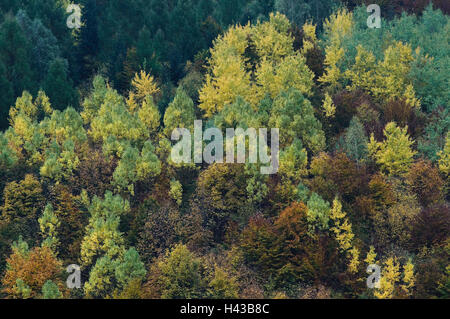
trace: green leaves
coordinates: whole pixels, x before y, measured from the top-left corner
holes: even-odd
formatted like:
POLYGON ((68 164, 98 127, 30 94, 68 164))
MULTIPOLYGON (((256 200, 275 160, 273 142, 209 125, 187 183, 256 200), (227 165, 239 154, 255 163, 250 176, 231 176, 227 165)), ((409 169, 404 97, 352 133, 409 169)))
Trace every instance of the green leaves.
POLYGON ((120 216, 129 210, 129 203, 117 195, 115 196, 109 191, 105 193, 105 198, 102 200, 95 196, 90 204, 89 211, 91 215, 88 226, 86 228, 86 234, 81 245, 81 260, 85 266, 91 265, 94 261, 96 257, 106 256, 112 258, 122 256, 125 250, 124 245, 124 241, 122 235, 119 231, 120 216))
POLYGON ((314 110, 310 102, 298 91, 294 89, 290 89, 282 93, 274 99, 269 122, 269 127, 280 128, 280 147, 283 148, 290 144, 297 138, 302 141, 305 146, 314 153, 322 150, 325 146, 325 136, 321 124, 316 118, 314 114, 314 110))
POLYGON ((307 219, 310 224, 311 229, 315 229, 317 227, 323 230, 328 229, 329 225, 328 225, 330 217, 330 204, 321 198, 318 194, 313 192, 307 202, 307 219))
POLYGON ((113 175, 113 185, 117 187, 120 190, 127 190, 132 194, 134 194, 134 183, 159 175, 161 171, 161 164, 158 158, 155 154, 155 149, 149 140, 144 145, 140 153, 136 148, 129 146, 126 148, 113 175))

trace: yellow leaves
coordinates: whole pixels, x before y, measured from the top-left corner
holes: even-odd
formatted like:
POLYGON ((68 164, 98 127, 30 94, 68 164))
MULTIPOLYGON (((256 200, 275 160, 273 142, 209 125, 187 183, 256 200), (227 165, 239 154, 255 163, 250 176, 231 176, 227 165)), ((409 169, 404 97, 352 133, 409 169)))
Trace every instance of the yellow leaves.
POLYGON ((275 66, 266 59, 263 60, 257 72, 257 82, 259 86, 256 87, 258 98, 260 101, 267 92, 273 99, 282 92, 287 90, 290 88, 295 88, 305 95, 310 95, 313 82, 314 75, 306 66, 305 58, 299 54, 295 54, 284 58, 275 66))
POLYGON ((141 70, 140 74, 136 73, 134 78, 132 81, 132 85, 134 89, 135 93, 135 95, 138 99, 142 99, 146 97, 147 96, 152 96, 155 94, 160 92, 160 90, 157 86, 154 81, 154 77, 149 75, 145 71, 141 70))
POLYGON ((242 58, 232 55, 223 57, 221 62, 213 69, 213 76, 207 74, 206 83, 201 90, 199 95, 200 103, 199 107, 205 111, 205 116, 210 117, 214 114, 221 111, 223 107, 234 102, 237 96, 241 96, 250 102, 254 102, 252 96, 253 96, 250 81, 250 76, 245 70, 242 58))
POLYGON ((301 54, 305 56, 307 52, 313 49, 316 44, 317 46, 316 26, 315 24, 308 22, 306 22, 303 26, 302 28, 304 33, 303 46, 301 49, 301 54))
POLYGON ((408 260, 408 262, 404 265, 403 269, 404 271, 403 280, 404 284, 401 287, 405 293, 409 295, 412 293, 411 290, 414 286, 415 285, 414 270, 414 266, 411 261, 412 260, 408 260))
POLYGON ((303 26, 302 28, 305 36, 307 38, 314 43, 318 42, 317 41, 316 30, 316 25, 310 22, 306 22, 303 26))
POLYGON ((369 252, 368 252, 365 260, 364 260, 368 265, 375 264, 377 255, 373 246, 370 246, 370 248, 369 252))
POLYGON ((319 82, 321 82, 329 85, 331 90, 335 89, 339 85, 339 81, 343 76, 341 71, 338 66, 338 62, 343 58, 345 53, 344 49, 336 46, 328 46, 326 49, 325 59, 324 63, 326 67, 325 69, 325 73, 319 78, 319 82))
POLYGON ((384 129, 384 135, 387 139, 383 142, 376 142, 372 133, 368 146, 369 155, 376 159, 376 162, 381 166, 383 171, 387 172, 389 176, 396 175, 401 175, 407 172, 411 163, 413 162, 413 157, 417 152, 413 151, 411 147, 414 141, 412 141, 407 133, 407 127, 403 128, 397 126, 395 122, 389 122, 384 129))
POLYGON ((446 143, 444 149, 438 153, 439 161, 439 168, 444 174, 449 175, 450 173, 450 132, 448 132, 446 138, 446 143))
POLYGON ((248 44, 248 37, 250 32, 250 28, 249 24, 245 26, 236 25, 232 27, 223 35, 218 37, 214 42, 214 46, 211 50, 211 65, 215 64, 219 61, 221 56, 228 54, 239 56, 244 54, 248 44))
POLYGON ((170 183, 170 187, 169 196, 176 201, 177 205, 181 205, 182 201, 183 188, 180 182, 176 180, 172 180, 170 183))
POLYGON ((420 101, 416 99, 413 87, 408 77, 411 67, 411 63, 414 60, 411 47, 409 44, 404 44, 398 40, 387 48, 384 53, 384 60, 377 64, 376 77, 375 81, 376 85, 371 89, 375 97, 400 98, 402 97, 406 99, 408 103, 415 107, 420 107, 420 101))
POLYGON ((126 100, 126 104, 128 109, 130 112, 131 113, 135 113, 136 111, 139 107, 137 100, 136 95, 135 93, 131 91, 129 94, 129 96, 126 100))
POLYGON ((400 277, 401 275, 399 265, 396 258, 392 257, 385 261, 380 280, 380 288, 375 290, 374 293, 375 296, 380 299, 389 299, 393 297, 395 288, 395 284, 400 281, 400 277))
POLYGON ((354 26, 353 13, 344 8, 333 14, 325 20, 324 25, 324 30, 326 35, 331 43, 332 46, 340 46, 344 37, 351 34, 354 26))
POLYGON ((335 90, 339 85, 339 80, 344 76, 338 66, 339 61, 344 57, 345 51, 342 47, 342 40, 347 36, 351 34, 354 26, 353 14, 345 9, 341 9, 336 13, 330 16, 330 18, 325 20, 324 29, 328 44, 325 51, 325 59, 324 63, 326 67, 325 72, 319 79, 319 81, 329 85, 331 91, 335 90))
POLYGON ((199 95, 200 107, 205 113, 205 117, 209 118, 223 109, 226 105, 234 103, 239 95, 255 109, 260 101, 264 98, 267 93, 273 98, 289 88, 296 88, 305 95, 311 94, 314 75, 307 67, 305 58, 300 54, 294 52, 293 45, 293 38, 289 32, 290 24, 286 17, 278 13, 272 14, 269 22, 259 23, 255 26, 237 26, 230 28, 225 35, 220 37, 214 42, 214 46, 211 50, 210 71, 206 76, 206 81, 199 95))
POLYGON ((334 117, 336 110, 336 108, 332 100, 331 96, 327 93, 325 93, 325 99, 323 103, 323 108, 325 112, 326 117, 334 117))
MULTIPOLYGON (((403 276, 402 274, 400 261, 395 257, 389 257, 384 263, 381 273, 381 277, 379 283, 379 288, 375 289, 374 294, 376 298, 383 299, 391 299, 401 294, 412 295, 412 290, 415 284, 414 267, 410 258, 403 266, 403 276), (398 288, 398 283, 403 283, 399 285, 400 291, 398 288)), ((375 260, 374 257, 368 258, 366 260, 369 264, 373 264, 375 260)))
POLYGON ((20 114, 24 114, 22 115, 26 116, 32 120, 35 120, 37 116, 38 112, 38 108, 37 107, 33 102, 33 98, 31 94, 26 91, 24 91, 21 97, 19 97, 16 101, 15 106, 12 106, 9 112, 10 121, 12 126, 14 126, 15 118, 20 114))
POLYGON ((150 132, 155 133, 159 127, 160 125, 160 120, 161 116, 158 109, 155 105, 152 98, 150 96, 146 96, 142 104, 142 106, 138 112, 138 116, 142 123, 148 128, 150 132))
POLYGON ((414 88, 409 77, 411 67, 411 63, 414 59, 412 54, 412 50, 410 46, 398 41, 388 47, 384 52, 384 59, 377 63, 374 55, 359 44, 358 46, 354 66, 345 72, 345 77, 351 81, 351 84, 348 88, 352 90, 359 88, 363 89, 371 93, 377 99, 381 101, 389 101, 395 99, 404 99, 407 103, 413 107, 420 108, 420 102, 415 96, 414 88))
POLYGON ((253 28, 252 39, 254 41, 258 54, 261 58, 266 59, 273 63, 275 63, 281 59, 294 53, 293 46, 293 38, 288 33, 290 22, 285 16, 279 13, 274 14, 270 13, 270 21, 265 23, 260 23, 253 28))
POLYGON ((357 50, 357 54, 355 58, 355 62, 351 69, 345 71, 345 76, 351 81, 351 85, 347 89, 354 90, 358 88, 362 88, 368 91, 372 89, 375 84, 375 79, 376 59, 374 55, 370 52, 366 50, 362 45, 358 45, 357 50))
POLYGON ((334 226, 330 229, 334 232, 341 251, 346 253, 348 258, 350 259, 348 269, 350 273, 355 273, 358 271, 359 261, 359 256, 360 252, 356 247, 352 247, 354 236, 352 230, 352 226, 346 217, 346 213, 342 209, 342 205, 340 201, 335 197, 333 204, 330 214, 330 219, 334 221, 334 226))
POLYGON ((351 255, 350 262, 348 268, 349 272, 352 273, 357 273, 358 271, 358 267, 360 263, 359 260, 359 254, 360 254, 359 250, 355 247, 349 251, 350 257, 351 255))

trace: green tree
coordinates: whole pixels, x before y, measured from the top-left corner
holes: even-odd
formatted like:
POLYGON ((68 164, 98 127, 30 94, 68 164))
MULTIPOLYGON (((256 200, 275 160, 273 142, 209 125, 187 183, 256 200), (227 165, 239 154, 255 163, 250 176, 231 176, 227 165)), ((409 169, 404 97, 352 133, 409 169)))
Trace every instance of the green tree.
POLYGON ((56 252, 59 244, 57 228, 61 227, 60 226, 60 222, 54 212, 52 204, 48 204, 45 208, 41 218, 39 218, 39 224, 42 235, 44 239, 43 245, 47 246, 56 252))
POLYGON ((6 115, 15 98, 21 95, 24 90, 29 90, 34 92, 36 90, 33 71, 30 64, 31 59, 30 52, 31 46, 26 37, 24 32, 15 18, 8 15, 0 26, 0 88, 2 93, 0 99, 0 127, 3 128, 7 127, 6 115))
POLYGON ((161 298, 166 299, 179 299, 200 298, 205 295, 206 284, 202 275, 202 265, 201 260, 188 250, 186 246, 179 244, 174 247, 171 251, 168 251, 163 259, 157 262, 157 266, 160 272, 160 277, 158 278, 158 282, 161 286, 161 298))
POLYGON ((8 116, 9 108, 14 102, 14 94, 13 85, 7 77, 7 70, 5 64, 0 59, 0 92, 2 92, 0 99, 0 129, 2 130, 6 128, 9 124, 7 120, 8 116))
POLYGON ((366 160, 368 153, 368 147, 367 149, 368 139, 364 127, 357 116, 356 116, 351 119, 350 125, 345 134, 344 139, 343 150, 350 159, 360 162, 366 160))
MULTIPOLYGON (((93 264, 96 258, 105 256, 111 259, 122 256, 125 251, 124 244, 124 240, 119 230, 120 216, 129 210, 129 203, 117 195, 115 197, 110 191, 107 191, 103 200, 95 196, 89 206, 89 211, 91 215, 89 222, 86 228, 86 234, 83 239, 81 246, 81 258, 83 265, 88 266, 93 264)), ((106 264, 106 260, 102 262, 106 264)))
POLYGON ((212 298, 219 299, 237 299, 238 297, 239 288, 235 278, 230 276, 222 269, 216 266, 214 270, 214 274, 213 278, 209 281, 209 293, 212 298))
POLYGON ((321 124, 314 115, 314 110, 310 102, 298 91, 294 89, 291 89, 286 92, 283 92, 274 99, 269 121, 269 127, 279 128, 280 132, 280 147, 282 148, 292 143, 297 138, 302 142, 304 146, 314 154, 325 147, 325 137, 321 124))
POLYGON ((42 298, 45 299, 60 299, 63 297, 58 287, 53 281, 49 280, 42 286, 42 298))
POLYGON ((192 133, 195 117, 195 113, 194 104, 190 97, 186 93, 182 88, 178 88, 177 92, 173 101, 169 105, 165 112, 164 117, 164 132, 166 136, 170 137, 174 129, 179 128, 188 128, 192 133))
POLYGON ((78 106, 78 94, 73 87, 73 85, 68 73, 68 64, 66 60, 60 58, 56 58, 49 64, 48 71, 43 86, 45 91, 48 95, 51 101, 54 108, 59 110, 63 110, 69 106, 76 107, 78 106))
POLYGON ((329 225, 330 213, 330 204, 321 198, 318 194, 313 192, 310 197, 307 203, 307 219, 310 224, 310 229, 315 229, 316 227, 320 229, 328 229, 329 225))
POLYGON ((43 81, 44 77, 46 76, 50 66, 53 61, 60 56, 60 49, 57 40, 50 30, 46 28, 40 20, 36 18, 32 21, 25 11, 21 9, 16 13, 16 19, 21 26, 28 41, 32 44, 30 57, 33 59, 30 62, 33 69, 37 74, 39 82, 43 81))

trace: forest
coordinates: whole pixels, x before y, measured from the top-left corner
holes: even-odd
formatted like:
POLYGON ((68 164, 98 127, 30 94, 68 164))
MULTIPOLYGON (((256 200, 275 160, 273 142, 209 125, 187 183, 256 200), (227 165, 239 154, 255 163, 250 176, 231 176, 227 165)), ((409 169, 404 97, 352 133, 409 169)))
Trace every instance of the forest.
POLYGON ((0 299, 450 299, 450 47, 450 2, 443 0, 100 0, 0 0, 0 299), (261 163, 190 163, 173 161, 173 132, 182 128, 194 134, 194 122, 202 120, 202 129, 256 128, 279 128, 279 166, 276 174, 261 174, 261 163), (382 10, 380 28, 368 27, 368 4, 378 4, 382 10), (81 7, 81 28, 68 28, 70 3, 81 7), (77 287, 69 285, 69 268, 80 270, 77 287))

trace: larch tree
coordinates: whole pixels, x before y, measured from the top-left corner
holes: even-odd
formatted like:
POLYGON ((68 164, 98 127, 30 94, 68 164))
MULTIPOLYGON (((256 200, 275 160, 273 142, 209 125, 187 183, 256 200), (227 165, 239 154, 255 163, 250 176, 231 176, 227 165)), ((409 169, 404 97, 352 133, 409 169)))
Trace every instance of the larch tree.
POLYGON ((408 172, 409 168, 413 161, 413 157, 417 152, 413 150, 411 146, 414 142, 410 138, 407 132, 407 127, 403 128, 397 126, 395 122, 391 122, 386 125, 384 131, 385 141, 381 142, 377 142, 372 133, 368 146, 369 153, 381 167, 383 171, 388 173, 388 175, 401 175, 408 172))

